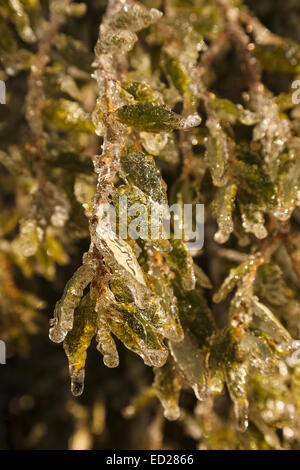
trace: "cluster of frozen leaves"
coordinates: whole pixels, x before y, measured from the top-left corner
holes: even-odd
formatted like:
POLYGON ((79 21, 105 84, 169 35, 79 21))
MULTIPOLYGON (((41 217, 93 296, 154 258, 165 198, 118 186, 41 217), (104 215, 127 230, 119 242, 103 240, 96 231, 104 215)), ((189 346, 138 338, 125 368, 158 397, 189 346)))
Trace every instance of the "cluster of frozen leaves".
MULTIPOLYGON (((154 368, 155 377, 151 391, 161 401, 168 419, 180 419, 188 433, 197 439, 205 436, 208 448, 216 446, 215 435, 220 432, 219 446, 238 441, 241 446, 281 448, 275 429, 283 429, 285 446, 298 439, 295 431, 299 413, 298 365, 295 354, 299 347, 299 266, 300 240, 296 231, 299 225, 300 157, 299 110, 289 94, 274 95, 263 81, 262 70, 296 76, 300 69, 300 45, 271 33, 239 2, 228 0, 167 0, 154 2, 164 15, 148 1, 109 0, 93 56, 84 43, 62 32, 63 24, 85 14, 85 4, 49 0, 49 18, 41 16, 42 6, 39 1, 9 0, 0 6, 0 21, 5 33, 0 39, 0 78, 8 82, 20 73, 28 73, 28 87, 24 113, 26 120, 11 118, 0 120, 0 131, 6 134, 0 161, 6 172, 2 178, 5 197, 0 207, 1 232, 0 259, 2 276, 0 306, 5 328, 9 311, 17 325, 26 323, 26 331, 34 330, 35 310, 43 304, 31 294, 22 292, 15 286, 12 267, 17 266, 27 278, 39 273, 51 281, 55 278, 56 264, 69 264, 74 242, 90 236, 90 248, 68 283, 51 319, 50 338, 55 342, 62 342, 69 361, 72 393, 79 396, 83 390, 87 350, 93 337, 107 367, 118 367, 119 359, 114 337, 154 368), (207 225, 213 226, 213 238, 206 241, 203 251, 190 253, 184 240, 171 237, 154 240, 142 236, 136 240, 129 234, 126 239, 102 237, 100 230, 102 204, 110 203, 120 212, 120 196, 125 196, 130 204, 139 203, 147 209, 157 203, 205 204, 207 225), (243 88, 234 102, 217 89, 219 60, 225 62, 229 47, 235 55, 243 78, 243 88), (237 425, 226 426, 213 410, 213 397, 225 390, 230 394, 237 425), (223 265, 222 253, 234 263, 218 292, 202 269, 207 263, 209 275, 216 280, 210 260, 223 265), (179 407, 182 389, 191 389, 199 402, 194 417, 179 407), (215 304, 224 301, 229 294, 230 299, 227 325, 217 329, 218 313, 215 304), (214 418, 213 428, 209 429, 205 416, 209 411, 214 418), (247 438, 239 432, 248 428, 250 407, 250 424, 247 438), (18 128, 18 144, 14 141, 16 124, 18 128), (218 245, 228 243, 223 251, 218 245), (101 138, 101 154, 97 154, 101 138)), ((7 107, 15 104, 8 86, 7 107)))

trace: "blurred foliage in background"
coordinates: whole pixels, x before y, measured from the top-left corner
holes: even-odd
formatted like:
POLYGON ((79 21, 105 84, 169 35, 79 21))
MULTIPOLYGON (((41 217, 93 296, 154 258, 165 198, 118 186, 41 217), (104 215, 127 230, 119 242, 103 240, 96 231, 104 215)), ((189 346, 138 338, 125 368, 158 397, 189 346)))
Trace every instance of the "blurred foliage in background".
POLYGON ((298 0, 144 0, 90 0, 82 3, 69 0, 5 0, 0 3, 0 79, 6 83, 6 104, 0 104, 0 339, 7 343, 7 365, 0 365, 0 449, 300 449, 300 303, 300 200, 300 106, 292 102, 292 82, 300 77, 300 6, 298 0), (117 208, 120 194, 149 207, 151 203, 205 204, 205 241, 203 249, 190 253, 184 241, 131 239, 118 244, 98 237, 99 204, 110 202, 117 208))

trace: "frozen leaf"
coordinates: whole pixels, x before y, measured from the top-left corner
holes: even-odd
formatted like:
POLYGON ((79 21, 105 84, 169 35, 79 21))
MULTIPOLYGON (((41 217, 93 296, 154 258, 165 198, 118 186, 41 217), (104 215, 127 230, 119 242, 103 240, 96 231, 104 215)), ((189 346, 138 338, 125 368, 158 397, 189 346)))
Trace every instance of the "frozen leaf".
POLYGON ((168 276, 159 265, 155 265, 155 260, 154 262, 151 271, 153 285, 156 296, 157 294, 156 305, 152 306, 153 313, 145 315, 142 310, 141 312, 144 317, 155 329, 157 331, 165 337, 176 342, 183 340, 183 333, 179 317, 178 304, 177 299, 174 294, 173 288, 169 284, 169 280, 168 276))
POLYGON ((238 345, 238 352, 239 356, 246 358, 249 364, 252 368, 257 370, 266 374, 274 373, 275 367, 278 365, 276 356, 274 358, 274 352, 272 348, 272 343, 269 339, 265 333, 261 334, 257 330, 251 333, 245 332, 238 345))
POLYGON ((252 126, 260 121, 260 117, 258 113, 255 113, 249 110, 244 108, 239 104, 237 105, 229 100, 225 99, 214 99, 210 102, 217 112, 218 115, 221 120, 228 120, 233 122, 238 121, 245 125, 252 126))
POLYGON ((184 333, 184 339, 178 343, 170 343, 171 352, 174 359, 178 365, 183 375, 192 388, 198 400, 205 400, 207 397, 207 353, 199 348, 195 339, 187 329, 184 333))
POLYGON ((95 334, 96 330, 96 314, 94 310, 94 303, 89 294, 88 294, 82 298, 78 307, 74 311, 74 320, 72 329, 66 335, 63 346, 69 361, 69 366, 71 381, 71 388, 73 395, 78 396, 83 392, 84 382, 84 370, 86 358, 86 352, 90 344, 92 338, 95 334))
POLYGON ((92 204, 96 189, 95 179, 93 176, 85 175, 78 175, 75 180, 74 187, 74 193, 79 203, 83 206, 86 216, 91 217, 93 204, 92 204))
POLYGON ((217 194, 215 199, 213 203, 213 212, 217 220, 218 226, 218 232, 214 235, 215 240, 219 243, 225 243, 228 239, 234 228, 233 224, 232 215, 235 205, 235 199, 237 191, 237 185, 233 184, 217 190, 217 194))
POLYGON ((160 367, 166 362, 168 355, 168 351, 159 337, 151 327, 141 317, 132 307, 120 306, 116 305, 111 307, 107 313, 107 319, 109 327, 113 334, 117 336, 124 344, 129 349, 133 351, 142 357, 146 365, 160 367))
POLYGON ((94 133, 94 127, 92 122, 89 116, 77 102, 67 100, 62 98, 58 100, 48 101, 46 105, 43 110, 46 119, 50 121, 59 129, 66 132, 72 130, 72 131, 81 132, 94 133))
POLYGON ((56 262, 59 264, 64 265, 68 263, 69 261, 69 257, 61 244, 57 239, 51 232, 51 230, 48 230, 45 237, 45 248, 46 254, 56 262))
POLYGON ((277 181, 278 199, 278 205, 274 211, 275 217, 282 221, 286 221, 290 218, 293 211, 297 203, 297 195, 299 190, 300 182, 300 165, 298 159, 294 162, 288 162, 284 165, 279 173, 277 181))
POLYGON ((23 164, 22 166, 21 162, 21 156, 19 152, 18 151, 16 152, 12 150, 11 150, 10 154, 0 150, 0 163, 13 175, 18 175, 29 176, 29 172, 27 167, 23 164))
POLYGON ((185 294, 175 291, 179 297, 179 308, 180 318, 184 331, 184 340, 175 344, 172 340, 170 343, 172 354, 180 369, 183 375, 190 384, 199 400, 204 400, 207 394, 208 366, 207 348, 211 336, 215 328, 211 313, 205 301, 200 292, 195 290, 185 294))
POLYGON ((227 354, 231 341, 230 329, 226 328, 216 332, 212 339, 211 347, 210 352, 208 364, 209 376, 208 381, 209 391, 214 394, 221 393, 224 387, 225 375, 225 371, 224 366, 227 354))
POLYGON ((218 292, 214 295, 213 300, 218 303, 225 299, 229 293, 233 290, 235 286, 249 271, 255 264, 255 258, 251 255, 246 261, 239 266, 231 269, 229 275, 224 281, 221 287, 218 292))
POLYGON ((143 296, 144 291, 140 286, 146 287, 145 277, 142 269, 137 260, 134 252, 130 245, 124 240, 120 238, 113 238, 107 237, 103 238, 103 233, 98 231, 97 236, 100 241, 101 247, 103 244, 104 252, 104 258, 110 268, 116 275, 119 274, 129 281, 131 286, 133 282, 139 283, 137 285, 137 296, 140 292, 143 296))
POLYGON ((110 30, 108 31, 102 31, 102 35, 95 48, 96 55, 105 54, 116 54, 121 51, 124 52, 128 52, 132 49, 134 45, 137 40, 136 34, 131 31, 123 30, 116 32, 110 30))
POLYGON ((247 397, 247 382, 248 370, 247 365, 242 363, 236 362, 232 362, 227 364, 225 375, 226 381, 231 399, 233 400, 234 408, 234 412, 237 420, 238 426, 241 431, 245 431, 248 427, 248 413, 249 403, 247 397))
POLYGON ((255 164, 249 164, 239 160, 236 163, 234 167, 234 171, 238 178, 243 180, 249 192, 254 194, 258 198, 261 203, 265 204, 268 209, 272 210, 276 207, 277 203, 277 195, 276 186, 273 184, 268 175, 266 175, 262 169, 255 164))
POLYGON ((270 309, 258 301, 257 297, 254 296, 252 299, 253 305, 253 319, 252 323, 254 327, 258 328, 264 331, 272 337, 276 341, 279 343, 279 350, 283 352, 287 352, 292 346, 292 339, 288 331, 284 328, 280 322, 271 311, 270 309))
POLYGON ((105 312, 101 308, 101 306, 97 308, 97 334, 96 338, 97 344, 97 348, 103 355, 103 361, 106 366, 111 368, 119 366, 119 357, 115 342, 111 335, 110 329, 108 323, 105 312))
POLYGON ((245 431, 248 426, 248 409, 247 388, 248 364, 245 356, 241 356, 238 351, 237 332, 231 328, 225 328, 223 331, 219 332, 215 338, 212 346, 212 350, 209 361, 211 373, 210 380, 210 388, 215 393, 220 393, 223 388, 223 382, 225 379, 229 393, 234 405, 234 412, 237 420, 238 426, 241 431, 245 431))
POLYGON ((252 203, 246 204, 240 204, 240 208, 242 217, 242 223, 243 227, 247 233, 253 233, 258 239, 262 239, 268 236, 267 230, 264 224, 265 222, 263 213, 259 209, 259 205, 252 203))
POLYGON ((187 290, 191 290, 195 288, 195 276, 194 269, 193 260, 185 244, 182 240, 178 239, 171 238, 171 244, 172 248, 170 253, 165 255, 166 260, 177 270, 182 281, 183 288, 187 290))
POLYGON ((145 285, 137 284, 136 280, 130 275, 126 275, 110 262, 110 266, 113 274, 113 281, 110 282, 111 289, 119 306, 129 314, 134 311, 138 317, 161 335, 172 340, 177 341, 182 338, 182 331, 178 316, 178 311, 176 299, 171 286, 169 286, 166 278, 163 273, 159 268, 154 266, 151 272, 152 277, 147 279, 149 285, 145 285))
POLYGON ((288 302, 288 299, 286 295, 287 286, 283 278, 282 273, 279 267, 272 263, 266 263, 259 267, 256 274, 255 285, 255 289, 257 294, 260 298, 274 306, 278 305, 279 306, 284 304, 288 302))
POLYGON ((155 134, 147 132, 140 132, 140 136, 142 141, 143 146, 147 152, 148 152, 152 155, 157 156, 161 156, 161 155, 166 149, 167 144, 169 143, 168 148, 169 149, 171 143, 168 134, 155 134))
POLYGON ((38 249, 43 236, 43 232, 34 218, 28 217, 20 221, 20 232, 16 239, 13 242, 13 247, 14 251, 22 256, 26 256, 27 257, 32 256, 36 253, 38 249))
POLYGON ((110 14, 106 22, 103 22, 101 26, 99 38, 95 48, 95 52, 97 56, 104 54, 116 54, 121 52, 125 53, 131 50, 137 39, 136 32, 156 22, 163 14, 154 8, 149 9, 142 5, 132 1, 133 0, 127 0, 126 3, 120 3, 112 5, 111 6, 110 14))
POLYGON ((215 186, 224 186, 226 183, 226 171, 227 163, 229 156, 229 151, 228 147, 227 138, 219 123, 216 119, 209 119, 206 124, 210 131, 210 135, 205 139, 205 143, 207 151, 206 156, 207 164, 210 169, 213 182, 215 186))
POLYGON ((162 98, 159 92, 151 88, 148 84, 144 82, 132 81, 122 82, 122 87, 129 93, 133 96, 136 101, 152 103, 157 105, 162 104, 162 98))
POLYGON ((121 167, 129 181, 139 188, 154 201, 163 204, 167 204, 166 185, 162 179, 160 171, 158 169, 152 156, 144 154, 133 147, 130 147, 121 155, 121 167))
POLYGON ((210 280, 203 270, 195 263, 193 264, 195 276, 196 278, 196 282, 202 287, 207 289, 211 289, 212 287, 211 281, 210 280))
POLYGON ((121 7, 117 9, 116 14, 110 21, 108 25, 110 28, 118 30, 128 30, 136 32, 156 22, 162 15, 162 13, 154 8, 149 9, 142 5, 131 0, 127 0, 121 7))
POLYGON ((172 57, 166 50, 163 54, 162 58, 165 69, 171 81, 175 87, 182 95, 188 90, 190 81, 187 72, 176 57, 172 57))
POLYGON ((211 312, 201 291, 197 290, 193 290, 189 292, 185 291, 186 292, 175 290, 176 294, 178 297, 178 302, 180 320, 183 326, 190 331, 193 335, 199 348, 208 346, 211 337, 215 329, 215 324, 211 312))
POLYGON ((73 327, 74 310, 79 304, 83 294, 84 289, 85 289, 94 277, 94 270, 88 263, 79 267, 67 284, 62 297, 56 304, 54 313, 54 317, 51 321, 50 335, 50 339, 55 342, 62 342, 68 333, 73 327))

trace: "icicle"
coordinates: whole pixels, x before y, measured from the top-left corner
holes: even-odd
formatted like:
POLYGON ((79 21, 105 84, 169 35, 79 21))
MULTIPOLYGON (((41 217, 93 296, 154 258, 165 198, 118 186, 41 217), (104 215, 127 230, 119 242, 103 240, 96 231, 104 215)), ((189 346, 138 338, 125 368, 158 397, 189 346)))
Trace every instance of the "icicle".
POLYGON ((105 313, 101 311, 101 306, 96 306, 96 310, 98 315, 97 320, 97 334, 96 338, 97 344, 97 348, 103 355, 103 361, 106 366, 112 368, 119 366, 119 357, 117 349, 114 341, 111 335, 109 328, 108 323, 105 317, 105 313))
POLYGON ((243 278, 249 271, 255 262, 255 256, 250 256, 246 261, 236 268, 232 268, 228 276, 227 276, 218 292, 213 296, 213 300, 218 303, 225 299, 227 296, 233 289, 239 280, 243 278))
MULTIPOLYGON (((90 344, 92 338, 95 334, 96 330, 96 314, 94 310, 94 302, 89 293, 80 301, 79 305, 74 312, 74 319, 72 328, 68 333, 64 341, 64 349, 69 361, 69 368, 71 380, 71 390, 74 396, 78 396, 82 394, 84 386, 85 367, 86 357, 86 352, 90 344)), ((55 338, 57 340, 57 333, 55 338)))
POLYGON ((198 400, 205 400, 208 394, 206 354, 205 352, 200 350, 195 340, 187 329, 184 332, 184 337, 183 341, 177 343, 171 342, 170 343, 171 352, 183 375, 193 389, 198 400))
POLYGON ((94 277, 94 270, 90 265, 86 264, 78 268, 72 277, 68 282, 65 288, 62 298, 56 304, 54 313, 54 317, 51 321, 51 326, 49 334, 51 340, 58 343, 63 341, 67 334, 73 327, 73 316, 74 310, 78 305, 85 289, 94 277))
POLYGON ((210 131, 210 135, 205 139, 205 143, 207 151, 207 155, 206 155, 208 167, 210 168, 212 178, 215 186, 221 187, 225 185, 227 181, 226 174, 226 169, 227 163, 229 156, 229 151, 228 147, 227 138, 218 121, 214 118, 207 119, 206 125, 210 131))
POLYGON ((247 398, 247 384, 248 368, 246 364, 240 364, 236 362, 234 363, 229 363, 226 367, 226 381, 230 395, 233 401, 234 405, 234 411, 237 421, 238 427, 241 431, 245 431, 248 426, 248 412, 249 404, 247 398))
POLYGON ((177 420, 180 415, 180 409, 178 404, 180 393, 182 380, 176 371, 176 367, 173 361, 169 360, 163 367, 154 369, 155 379, 153 385, 156 393, 164 408, 164 416, 169 420, 177 420))

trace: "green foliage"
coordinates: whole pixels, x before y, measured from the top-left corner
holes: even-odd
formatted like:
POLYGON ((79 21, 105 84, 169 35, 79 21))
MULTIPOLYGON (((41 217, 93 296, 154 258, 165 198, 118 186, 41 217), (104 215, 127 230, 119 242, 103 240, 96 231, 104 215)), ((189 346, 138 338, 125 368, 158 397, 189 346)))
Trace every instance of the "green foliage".
MULTIPOLYGON (((8 342, 11 355, 20 353, 32 334, 38 333, 44 294, 27 283, 43 277, 61 293, 50 325, 50 340, 62 344, 68 359, 73 396, 83 394, 86 358, 94 338, 105 365, 112 369, 134 353, 144 362, 145 379, 127 411, 128 417, 161 402, 167 420, 177 420, 201 449, 299 449, 299 358, 294 355, 300 345, 300 260, 299 216, 300 166, 299 107, 293 103, 282 74, 296 79, 300 71, 300 48, 295 39, 288 39, 268 30, 247 7, 248 2, 225 0, 167 0, 144 2, 108 0, 97 21, 101 25, 94 51, 86 35, 77 31, 87 20, 85 4, 62 0, 37 1, 7 0, 0 5, 0 80, 6 81, 7 103, 0 117, 1 146, 0 155, 0 314, 1 338, 8 342), (190 250, 186 241, 176 238, 173 223, 169 239, 165 238, 165 228, 161 220, 158 240, 142 232, 153 220, 148 208, 168 204, 168 200, 179 205, 205 203, 205 242, 202 249, 190 250), (137 241, 130 231, 125 238, 100 236, 101 204, 112 204, 118 215, 123 214, 121 196, 126 196, 129 203, 142 205, 146 214, 139 214, 142 229, 137 241), (89 242, 79 268, 72 259, 89 242), (147 366, 154 369, 154 384, 147 383, 147 366), (62 269, 70 277, 64 288, 60 283, 62 269), (193 413, 182 397, 187 397, 196 405, 193 413)), ((135 219, 133 214, 126 215, 126 224, 135 219)), ((180 446, 165 439, 164 446, 180 446)))

